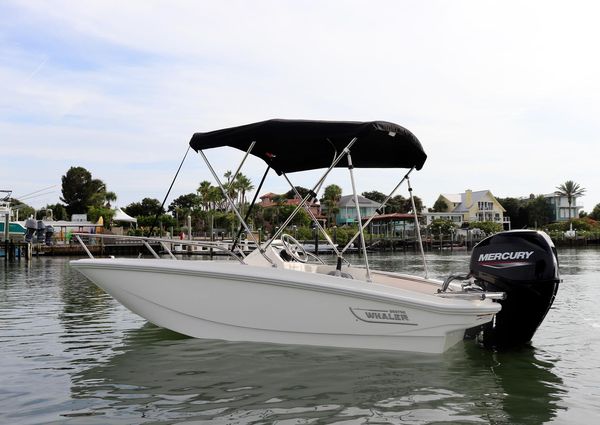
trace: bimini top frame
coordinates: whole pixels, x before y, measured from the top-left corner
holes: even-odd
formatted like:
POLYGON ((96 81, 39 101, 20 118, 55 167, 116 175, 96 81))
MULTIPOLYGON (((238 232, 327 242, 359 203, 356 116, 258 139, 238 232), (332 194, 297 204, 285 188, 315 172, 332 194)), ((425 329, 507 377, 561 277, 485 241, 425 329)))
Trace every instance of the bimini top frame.
MULTIPOLYGON (((427 157, 418 139, 408 130, 396 124, 383 121, 359 122, 331 121, 289 120, 275 119, 261 122, 204 133, 195 133, 190 141, 190 146, 202 156, 222 191, 230 206, 251 238, 255 239, 247 225, 202 150, 226 146, 241 150, 246 153, 238 169, 237 174, 249 154, 263 159, 268 165, 267 172, 271 168, 284 177, 293 188, 287 173, 325 168, 326 171, 272 238, 263 246, 256 242, 264 256, 264 249, 283 232, 300 209, 304 208, 308 211, 307 202, 315 197, 330 172, 337 167, 345 167, 349 169, 355 199, 357 203, 357 196, 352 168, 406 168, 410 169, 378 209, 379 213, 411 171, 421 169, 427 157)), ((334 247, 338 257, 338 268, 341 267, 341 257, 350 244, 362 233, 370 220, 364 225, 359 226, 359 231, 341 253, 334 247)), ((328 241, 333 247, 333 243, 314 215, 309 212, 310 216, 328 241)), ((365 263, 367 270, 367 279, 371 280, 364 241, 362 236, 362 248, 365 254, 365 263)))

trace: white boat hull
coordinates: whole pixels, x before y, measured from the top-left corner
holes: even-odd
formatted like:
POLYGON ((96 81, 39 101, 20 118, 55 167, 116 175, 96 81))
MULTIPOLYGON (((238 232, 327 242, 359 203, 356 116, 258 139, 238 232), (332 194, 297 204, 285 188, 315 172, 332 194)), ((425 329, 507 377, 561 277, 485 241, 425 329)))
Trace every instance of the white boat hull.
POLYGON ((490 321, 501 306, 489 300, 446 299, 393 287, 338 277, 277 268, 252 266, 223 261, 182 261, 130 259, 74 260, 72 265, 130 310, 155 324, 193 337, 237 341, 246 341, 441 353, 462 339, 464 330, 490 321))

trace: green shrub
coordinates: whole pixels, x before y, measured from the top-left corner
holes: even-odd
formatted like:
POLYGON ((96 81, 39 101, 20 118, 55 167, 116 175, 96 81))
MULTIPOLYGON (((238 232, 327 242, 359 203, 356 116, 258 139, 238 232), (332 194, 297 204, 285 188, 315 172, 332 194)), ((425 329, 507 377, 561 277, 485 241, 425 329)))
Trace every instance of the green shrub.
POLYGON ((449 220, 439 219, 434 219, 428 227, 429 232, 433 235, 438 235, 441 233, 445 235, 451 234, 452 230, 456 228, 457 226, 455 223, 449 220))
POLYGON ((501 232, 503 229, 502 224, 494 222, 489 221, 486 221, 482 222, 471 222, 468 226, 472 229, 479 229, 489 235, 490 234, 501 232))

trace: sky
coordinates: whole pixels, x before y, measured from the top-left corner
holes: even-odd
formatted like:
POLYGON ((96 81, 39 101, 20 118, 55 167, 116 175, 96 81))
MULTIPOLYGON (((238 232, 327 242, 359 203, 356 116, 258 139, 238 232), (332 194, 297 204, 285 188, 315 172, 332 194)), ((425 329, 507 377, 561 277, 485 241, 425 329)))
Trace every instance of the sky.
MULTIPOLYGON (((412 176, 413 193, 431 207, 439 194, 490 189, 496 197, 519 197, 553 192, 559 184, 572 179, 588 190, 578 202, 588 213, 600 200, 600 56, 598 52, 600 2, 561 1, 283 1, 52 1, 0 1, 0 189, 11 189, 15 197, 25 197, 36 209, 59 201, 61 178, 71 166, 83 166, 118 196, 116 205, 124 206, 147 197, 163 200, 193 134, 275 118, 366 121, 383 120, 400 124, 415 134, 429 156, 424 168, 412 176)), ((200 157, 191 151, 166 203, 183 194, 194 192, 202 180, 214 180, 200 157)), ((377 190, 388 194, 404 174, 404 170, 356 170, 358 192, 377 190)), ((213 149, 205 152, 219 174, 236 169, 244 153, 228 149, 213 149)), ((347 170, 336 170, 325 183, 341 185, 344 195, 352 192, 347 170)), ((242 170, 257 186, 265 165, 253 157, 242 170)), ((310 188, 322 172, 291 173, 292 183, 310 188)), ((286 182, 271 174, 261 192, 283 193, 289 189, 286 182)), ((397 193, 407 196, 406 186, 397 193)))

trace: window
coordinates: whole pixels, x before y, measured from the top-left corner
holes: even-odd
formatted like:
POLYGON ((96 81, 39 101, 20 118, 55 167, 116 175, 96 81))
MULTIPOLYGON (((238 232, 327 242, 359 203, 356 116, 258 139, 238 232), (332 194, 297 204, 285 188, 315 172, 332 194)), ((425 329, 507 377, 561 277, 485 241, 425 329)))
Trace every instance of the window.
POLYGON ((478 209, 482 211, 489 211, 493 210, 493 202, 480 201, 479 203, 478 201, 478 209))

